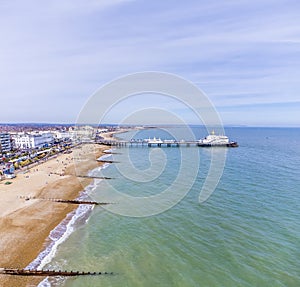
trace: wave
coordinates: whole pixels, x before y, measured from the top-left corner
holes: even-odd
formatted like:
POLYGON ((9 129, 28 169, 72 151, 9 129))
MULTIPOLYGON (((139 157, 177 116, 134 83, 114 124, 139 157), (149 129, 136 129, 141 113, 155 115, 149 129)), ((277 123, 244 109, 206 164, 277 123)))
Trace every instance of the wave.
POLYGON ((101 156, 97 159, 100 160, 104 160, 112 157, 112 154, 105 154, 101 156))
POLYGON ((93 206, 83 205, 79 205, 76 210, 68 214, 64 220, 56 227, 51 231, 47 241, 50 241, 46 248, 39 254, 37 258, 26 267, 28 269, 42 269, 46 264, 50 263, 52 259, 56 253, 58 246, 67 239, 74 230, 74 226, 77 221, 83 217, 90 211, 92 210, 93 206))
MULTIPOLYGON (((57 252, 58 246, 62 243, 74 232, 76 224, 83 222, 83 224, 87 222, 94 207, 95 206, 89 205, 79 205, 76 210, 69 213, 62 222, 53 229, 46 240, 46 248, 24 269, 42 269, 46 265, 51 262, 57 252)), ((103 179, 94 179, 94 181, 83 190, 77 198, 78 200, 82 200, 87 199, 92 192, 96 189, 98 184, 103 179)), ((88 175, 92 175, 106 168, 111 164, 106 163, 105 164, 97 168, 90 171, 88 175)), ((47 276, 43 281, 39 283, 38 287, 48 287, 52 286, 51 282, 49 281, 47 276)))

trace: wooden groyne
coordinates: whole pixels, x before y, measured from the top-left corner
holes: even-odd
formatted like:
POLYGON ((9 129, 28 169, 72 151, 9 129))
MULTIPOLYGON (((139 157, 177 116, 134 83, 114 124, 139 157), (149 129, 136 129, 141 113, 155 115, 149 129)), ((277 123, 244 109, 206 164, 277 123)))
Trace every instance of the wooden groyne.
POLYGON ((99 159, 96 161, 103 163, 119 163, 119 161, 107 160, 103 160, 99 159))
POLYGON ((65 276, 63 277, 77 276, 106 275, 114 275, 114 273, 112 272, 95 272, 75 271, 70 271, 64 270, 66 271, 58 270, 59 271, 53 270, 46 270, 26 269, 22 269, 4 268, 0 268, 0 275, 7 275, 28 276, 65 276))
POLYGON ((59 199, 55 199, 49 198, 51 199, 41 199, 43 200, 47 200, 55 202, 71 204, 75 204, 80 205, 80 204, 97 205, 107 205, 112 203, 100 202, 91 201, 75 200, 69 200, 59 199))
POLYGON ((27 200, 35 200, 33 199, 40 200, 49 201, 61 203, 74 204, 81 205, 79 204, 97 205, 107 205, 112 204, 114 203, 100 202, 93 201, 75 200, 62 199, 52 198, 42 198, 32 197, 24 196, 20 196, 19 198, 27 200))
POLYGON ((118 154, 123 154, 118 152, 104 151, 105 154, 113 154, 111 155, 118 154))
MULTIPOLYGON (((81 175, 74 175, 77 177, 84 178, 99 179, 114 179, 110 177, 101 176, 97 176, 81 175)), ((66 174, 62 173, 50 172, 50 174, 54 174, 56 175, 63 176, 66 174)), ((98 162, 100 161, 98 160, 97 160, 98 162)), ((101 162, 103 162, 102 160, 101 162)))
POLYGON ((76 177, 85 178, 100 179, 106 179, 104 180, 115 179, 111 177, 99 176, 95 176, 81 175, 76 175, 76 177))

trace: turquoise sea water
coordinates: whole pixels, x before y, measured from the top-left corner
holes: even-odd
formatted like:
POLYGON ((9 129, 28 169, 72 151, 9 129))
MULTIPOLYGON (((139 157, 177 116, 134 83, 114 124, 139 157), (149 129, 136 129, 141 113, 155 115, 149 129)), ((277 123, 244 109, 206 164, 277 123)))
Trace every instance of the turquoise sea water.
MULTIPOLYGON (((226 133, 230 138, 239 142, 240 147, 227 149, 226 163, 222 177, 216 189, 208 200, 200 205, 198 201, 199 193, 208 172, 210 157, 210 149, 193 147, 185 148, 185 152, 194 154, 196 148, 200 158, 200 167, 195 182, 185 197, 175 206, 160 214, 142 218, 127 217, 112 213, 101 207, 95 207, 73 224, 73 232, 58 248, 55 255, 45 268, 94 271, 112 271, 116 274, 112 276, 93 276, 51 280, 51 286, 224 286, 300 286, 300 133, 300 129, 276 128, 227 128, 226 133)), ((89 189, 89 194, 92 200, 117 202, 120 198, 112 192, 112 186, 121 192, 137 197, 156 195, 167 188, 174 180, 180 169, 180 148, 164 148, 156 153, 149 147, 129 148, 130 161, 139 170, 149 170, 146 177, 155 176, 155 170, 151 172, 150 152, 153 162, 159 164, 157 157, 166 158, 164 169, 156 178, 139 182, 123 177, 116 163, 93 173, 116 177, 110 181, 98 181, 94 187, 89 189)), ((141 131, 136 137, 141 138, 156 137, 167 138, 166 132, 155 129, 141 131)), ((127 149, 123 148, 117 150, 120 154, 113 155, 113 160, 124 162, 127 149)), ((197 139, 206 136, 206 130, 193 127, 197 139)), ((191 169, 182 170, 186 175, 186 182, 190 179, 191 169)), ((190 185, 183 180, 179 188, 183 189, 190 185)), ((190 162, 193 167, 194 156, 190 156, 190 162)), ((43 282, 44 286, 50 283, 43 282)))

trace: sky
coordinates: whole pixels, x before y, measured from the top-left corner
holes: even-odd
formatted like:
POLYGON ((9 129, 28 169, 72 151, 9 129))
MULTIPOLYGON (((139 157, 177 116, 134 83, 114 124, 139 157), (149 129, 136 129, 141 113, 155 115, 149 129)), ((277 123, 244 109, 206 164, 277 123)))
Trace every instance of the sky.
MULTIPOLYGON (((175 74, 193 83, 207 96, 215 107, 225 125, 272 126, 300 126, 300 6, 299 0, 205 1, 186 1, 74 0, 56 0, 48 1, 26 0, 0 0, 0 87, 1 103, 0 122, 36 122, 73 123, 91 96, 104 85, 127 74, 148 71, 157 71, 175 74)), ((195 117, 189 111, 166 98, 154 96, 145 102, 142 98, 118 104, 107 119, 112 122, 120 121, 119 115, 130 114, 135 106, 140 110, 148 105, 152 108, 161 107, 181 116, 190 123, 197 124, 195 117)))

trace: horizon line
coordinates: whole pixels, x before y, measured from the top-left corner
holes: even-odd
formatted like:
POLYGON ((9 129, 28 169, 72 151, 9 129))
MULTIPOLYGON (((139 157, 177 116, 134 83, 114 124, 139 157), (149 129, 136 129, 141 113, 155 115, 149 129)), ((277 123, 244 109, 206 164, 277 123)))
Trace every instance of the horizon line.
MULTIPOLYGON (((97 126, 130 126, 134 127, 138 126, 151 127, 175 126, 185 126, 183 125, 166 123, 156 124, 131 124, 107 123, 103 123, 99 124, 95 123, 80 123, 82 124, 69 122, 68 123, 64 122, 37 122, 31 121, 29 122, 0 122, 0 126, 7 125, 48 125, 52 126, 59 125, 69 125, 80 126, 84 125, 97 126)), ((229 124, 223 124, 223 127, 227 127, 254 128, 300 128, 300 125, 261 125, 229 124)), ((186 124, 189 126, 200 126, 198 127, 215 126, 213 125, 207 125, 191 123, 186 124)))

